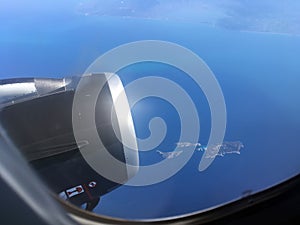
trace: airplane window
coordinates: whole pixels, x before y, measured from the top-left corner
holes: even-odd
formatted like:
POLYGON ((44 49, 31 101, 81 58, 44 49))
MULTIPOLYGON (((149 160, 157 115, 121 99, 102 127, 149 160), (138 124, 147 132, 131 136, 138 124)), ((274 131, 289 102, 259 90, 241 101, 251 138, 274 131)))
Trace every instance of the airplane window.
POLYGON ((72 204, 79 210, 102 216, 130 220, 163 220, 204 212, 230 203, 265 190, 300 174, 300 154, 298 141, 300 132, 299 76, 300 36, 300 3, 296 1, 240 1, 236 0, 212 1, 166 1, 156 0, 138 1, 134 0, 114 1, 95 0, 54 2, 30 0, 25 3, 12 1, 0 4, 0 122, 8 137, 20 151, 30 166, 62 204, 72 204))

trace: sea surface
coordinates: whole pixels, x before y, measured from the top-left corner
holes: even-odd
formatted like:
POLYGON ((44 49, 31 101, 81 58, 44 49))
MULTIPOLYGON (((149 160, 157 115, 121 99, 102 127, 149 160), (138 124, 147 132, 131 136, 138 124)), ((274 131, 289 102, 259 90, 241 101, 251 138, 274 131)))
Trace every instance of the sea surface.
MULTIPOLYGON (((160 183, 141 187, 123 186, 102 197, 94 212, 112 217, 134 219, 155 219, 192 213, 221 205, 243 197, 247 193, 255 193, 277 184, 300 173, 300 155, 299 146, 300 124, 300 63, 300 36, 294 35, 232 30, 190 21, 158 20, 101 16, 67 15, 60 14, 54 17, 47 15, 39 17, 32 15, 20 19, 6 16, 6 20, 0 21, 0 78, 25 77, 60 77, 81 75, 95 59, 111 49, 130 42, 144 40, 161 40, 175 43, 191 50, 204 60, 214 74, 219 83, 224 95, 227 113, 227 126, 224 141, 240 141, 244 145, 239 154, 227 154, 223 157, 217 157, 207 170, 199 172, 198 167, 203 151, 195 151, 189 162, 174 176, 160 183)), ((157 151, 170 152, 174 150, 180 134, 180 122, 178 114, 172 105, 161 99, 149 97, 136 104, 132 109, 133 118, 137 136, 144 139, 150 135, 148 124, 152 117, 162 117, 168 127, 166 138, 156 149, 140 153, 141 165, 149 165, 164 160, 157 151)), ((177 68, 159 63, 144 62, 124 68, 117 72, 125 86, 136 79, 148 76, 160 76, 171 80, 182 86, 191 97, 196 105, 201 123, 201 131, 198 142, 202 144, 207 144, 211 126, 209 105, 202 90, 182 71, 177 68)))

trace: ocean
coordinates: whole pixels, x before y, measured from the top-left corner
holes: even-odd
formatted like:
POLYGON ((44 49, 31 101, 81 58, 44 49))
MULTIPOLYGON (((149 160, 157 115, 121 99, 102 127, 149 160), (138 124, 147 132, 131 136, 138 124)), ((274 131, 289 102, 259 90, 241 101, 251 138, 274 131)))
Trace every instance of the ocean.
MULTIPOLYGON (((255 193, 279 183, 299 173, 300 169, 299 159, 300 155, 298 140, 300 132, 300 68, 299 64, 300 46, 300 36, 294 35, 231 30, 191 21, 157 20, 134 18, 85 16, 68 14, 55 17, 44 15, 40 21, 33 15, 20 20, 13 18, 0 22, 0 79, 16 77, 60 77, 81 75, 95 59, 111 49, 130 42, 145 40, 159 40, 175 43, 189 49, 202 58, 213 72, 223 92, 227 113, 227 125, 224 141, 241 141, 244 146, 240 154, 229 154, 222 157, 217 157, 207 170, 199 173, 198 166, 203 152, 195 151, 189 162, 174 176, 160 183, 142 187, 123 186, 102 197, 94 212, 108 216, 131 219, 153 219, 193 213, 215 207, 243 197, 243 193, 255 193)), ((139 138, 147 138, 150 134, 148 124, 151 118, 161 116, 168 126, 166 138, 158 147, 148 152, 140 152, 141 165, 149 165, 163 160, 155 150, 170 152, 174 150, 180 133, 180 123, 179 116, 174 107, 162 99, 149 97, 136 104, 132 109, 135 128, 139 138)), ((136 79, 148 76, 159 76, 170 79, 183 87, 195 103, 200 120, 201 130, 198 142, 202 144, 207 143, 211 127, 211 117, 208 103, 202 90, 179 69, 158 63, 145 62, 123 68, 118 73, 125 86, 136 79)))

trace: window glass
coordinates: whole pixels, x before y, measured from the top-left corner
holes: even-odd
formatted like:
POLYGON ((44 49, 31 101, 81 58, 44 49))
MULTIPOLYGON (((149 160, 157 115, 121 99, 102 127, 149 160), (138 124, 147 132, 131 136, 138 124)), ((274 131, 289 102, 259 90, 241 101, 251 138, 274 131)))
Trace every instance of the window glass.
MULTIPOLYGON (((219 1, 193 0, 187 1, 135 0, 113 1, 96 0, 55 2, 30 0, 25 2, 13 1, 0 3, 0 85, 1 121, 12 139, 38 174, 59 197, 76 205, 80 208, 102 215, 128 219, 158 219, 189 214, 208 210, 269 188, 299 174, 300 168, 299 160, 300 154, 298 141, 300 132, 299 76, 300 72, 300 3, 296 1, 247 1, 229 0, 219 1), (104 177, 92 168, 79 150, 92 146, 91 141, 79 140, 73 133, 74 121, 72 117, 74 90, 81 84, 78 77, 88 72, 112 72, 117 74, 117 84, 95 79, 104 85, 96 100, 101 106, 95 110, 95 120, 98 135, 103 139, 113 157, 124 163, 124 168, 111 168, 121 177, 126 175, 121 184, 104 177), (121 45, 144 40, 156 40, 161 43, 176 45, 169 54, 177 57, 179 64, 172 65, 161 61, 136 61, 115 71, 99 71, 93 62, 100 56, 121 45), (128 130, 122 130, 122 111, 112 107, 114 100, 114 92, 119 84, 124 87, 131 114, 128 124, 132 122, 137 140, 138 151, 129 147, 126 151, 119 137, 128 135, 128 130), (198 56, 215 79, 217 86, 211 85, 207 90, 178 65, 193 65, 193 60, 171 53, 178 48, 198 56), (208 144, 213 129, 214 103, 226 106, 226 127, 222 142, 208 144), (144 183, 137 185, 130 183, 140 171, 135 171, 137 167, 153 166, 153 173, 162 178, 152 184, 147 174, 143 175, 144 183), (155 167, 160 162, 179 163, 181 167, 170 177, 164 176, 169 168, 162 170, 155 167), (174 88, 179 86, 194 105, 194 111, 188 109, 189 103, 178 90, 165 85, 166 80, 171 81, 174 88), (220 87, 224 102, 217 100, 212 103, 208 93, 218 93, 220 87), (152 137, 158 142, 149 150, 143 141, 152 137), (202 171, 199 166, 204 157, 211 163, 202 171), (135 103, 136 96, 147 90, 147 96, 135 103), (188 120, 182 137, 182 121, 188 120), (143 80, 142 85, 131 85, 139 79, 143 80), (198 120, 189 120, 188 115, 196 115, 198 120), (199 125, 199 135, 192 130, 199 125), (157 90, 162 90, 158 95, 149 94, 157 90), (180 159, 189 157, 182 166, 180 159), (179 108, 174 104, 178 100, 181 104, 179 108), (178 108, 185 110, 184 117, 178 108)), ((107 62, 107 69, 133 53, 129 51, 125 54, 117 54, 107 62)), ((168 55, 162 44, 162 52, 155 51, 155 56, 168 55)), ((147 50, 140 48, 140 53, 147 50)))

